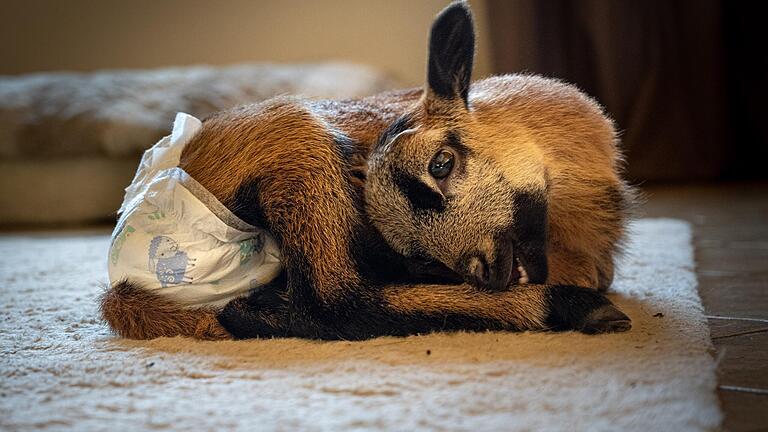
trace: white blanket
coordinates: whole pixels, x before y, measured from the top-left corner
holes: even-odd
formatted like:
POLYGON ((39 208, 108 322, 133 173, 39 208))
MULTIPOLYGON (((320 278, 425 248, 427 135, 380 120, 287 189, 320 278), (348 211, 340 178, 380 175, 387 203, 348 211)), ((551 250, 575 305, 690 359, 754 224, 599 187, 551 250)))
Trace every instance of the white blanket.
POLYGON ((612 297, 634 321, 631 332, 593 336, 572 333, 461 333, 378 339, 362 342, 321 342, 292 339, 210 342, 179 338, 136 341, 116 339, 98 319, 95 303, 99 283, 106 280, 104 258, 109 242, 107 235, 67 237, 7 237, 0 239, 0 350, 0 430, 176 430, 183 431, 262 430, 435 430, 692 431, 716 429, 722 420, 715 393, 716 381, 708 328, 697 291, 689 225, 675 220, 642 220, 634 226, 630 255, 619 268, 612 297))

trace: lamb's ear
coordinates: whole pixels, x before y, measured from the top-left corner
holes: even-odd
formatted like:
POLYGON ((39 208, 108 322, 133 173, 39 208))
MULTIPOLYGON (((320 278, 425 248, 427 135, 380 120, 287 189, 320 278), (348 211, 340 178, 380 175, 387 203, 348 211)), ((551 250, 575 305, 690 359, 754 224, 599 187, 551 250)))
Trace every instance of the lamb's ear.
POLYGON ((475 37, 473 19, 468 5, 463 0, 450 5, 440 12, 433 24, 430 33, 427 81, 430 92, 429 97, 434 97, 446 100, 462 100, 466 107, 468 103, 468 94, 473 64, 475 45, 475 37))

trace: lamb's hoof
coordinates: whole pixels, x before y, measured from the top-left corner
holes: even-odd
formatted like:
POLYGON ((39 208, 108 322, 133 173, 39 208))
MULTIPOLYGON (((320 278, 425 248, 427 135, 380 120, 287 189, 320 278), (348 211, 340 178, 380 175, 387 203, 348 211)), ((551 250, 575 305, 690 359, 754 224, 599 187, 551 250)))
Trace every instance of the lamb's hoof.
POLYGON ((604 305, 590 312, 584 321, 580 331, 587 334, 593 334, 615 332, 623 332, 631 329, 631 321, 628 316, 612 305, 604 305))

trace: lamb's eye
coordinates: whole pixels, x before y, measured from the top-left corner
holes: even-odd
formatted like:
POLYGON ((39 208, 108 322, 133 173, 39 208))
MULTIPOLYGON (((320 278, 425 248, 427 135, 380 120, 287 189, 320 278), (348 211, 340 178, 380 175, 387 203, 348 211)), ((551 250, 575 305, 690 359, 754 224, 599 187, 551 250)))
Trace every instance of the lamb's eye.
POLYGON ((446 178, 451 172, 454 166, 454 161, 455 159, 454 154, 446 150, 441 150, 433 157, 429 164, 429 172, 431 176, 438 180, 446 178))

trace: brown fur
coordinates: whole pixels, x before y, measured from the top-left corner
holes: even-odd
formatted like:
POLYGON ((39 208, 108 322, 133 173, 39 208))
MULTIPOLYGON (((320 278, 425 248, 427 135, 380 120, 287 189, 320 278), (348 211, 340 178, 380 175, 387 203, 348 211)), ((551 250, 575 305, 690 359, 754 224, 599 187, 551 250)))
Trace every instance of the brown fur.
MULTIPOLYGON (((607 289, 612 281, 615 255, 620 251, 627 221, 631 216, 635 199, 634 192, 620 177, 623 158, 617 147, 618 140, 614 125, 598 104, 571 85, 534 75, 508 75, 490 78, 474 84, 470 98, 475 117, 479 120, 477 135, 484 137, 483 143, 490 143, 489 154, 500 155, 511 152, 524 155, 528 146, 541 154, 546 171, 545 175, 547 198, 549 205, 549 284, 570 284, 607 289), (500 134, 518 137, 512 146, 509 139, 487 139, 500 134)), ((500 165, 519 171, 524 161, 500 159, 500 165)))
MULTIPOLYGON (((220 113, 209 118, 203 131, 191 141, 183 154, 180 166, 230 208, 234 207, 233 197, 238 186, 258 175, 260 204, 264 212, 270 215, 270 221, 285 248, 302 248, 310 262, 325 262, 324 266, 315 267, 314 278, 335 286, 340 280, 355 281, 358 275, 348 269, 348 241, 357 218, 351 190, 347 183, 347 176, 337 151, 332 132, 314 113, 300 102, 287 98, 278 98, 261 105, 243 107, 237 110, 220 113), (292 229, 282 230, 278 227, 294 227, 302 225, 307 229, 298 230, 292 229), (319 167, 323 167, 323 175, 311 176, 319 167)), ((333 291, 319 291, 322 296, 333 295, 333 291)))
MULTIPOLYGON (((529 75, 514 75, 491 78, 480 83, 476 91, 488 95, 485 99, 473 103, 478 118, 489 119, 484 126, 499 131, 504 123, 508 129, 519 128, 531 135, 535 146, 542 153, 546 169, 547 193, 549 205, 549 253, 550 272, 548 283, 571 284, 607 289, 612 282, 614 259, 621 246, 627 221, 631 216, 635 199, 633 191, 620 177, 623 158, 617 146, 618 140, 614 125, 598 104, 572 86, 555 80, 529 75)), ((491 152, 500 153, 503 149, 495 148, 491 152)))
MULTIPOLYGON (((554 284, 570 284, 607 289, 613 280, 614 259, 620 251, 627 221, 631 216, 635 199, 634 192, 620 177, 622 157, 617 147, 618 140, 614 126, 598 104, 574 87, 558 81, 533 75, 505 75, 474 82, 469 95, 471 112, 467 114, 462 105, 439 100, 430 102, 429 98, 411 114, 421 126, 417 132, 400 140, 401 153, 408 156, 385 156, 389 160, 408 157, 414 159, 424 152, 431 157, 431 150, 418 150, 429 146, 430 136, 442 137, 447 124, 461 127, 469 146, 482 157, 493 160, 498 172, 517 188, 525 190, 544 189, 547 197, 549 230, 548 245, 549 276, 546 282, 554 284)), ((392 203, 397 197, 385 194, 393 189, 389 183, 373 191, 368 198, 372 202, 383 201, 381 219, 392 219, 392 203)), ((472 194, 483 209, 483 217, 493 219, 488 193, 501 187, 487 182, 484 191, 472 194)), ((456 233, 465 237, 452 239, 455 244, 475 242, 477 234, 474 230, 456 233)), ((465 213, 467 220, 456 225, 470 226, 479 212, 474 209, 465 213)), ((397 232, 403 232, 404 221, 396 219, 388 224, 397 232)), ((406 243, 419 234, 415 232, 405 236, 406 243)), ((499 219, 508 218, 506 211, 499 219)))
MULTIPOLYGON (((327 173, 325 167, 342 167, 335 151, 331 129, 342 130, 358 144, 359 163, 353 167, 362 171, 372 144, 391 121, 419 100, 423 91, 410 90, 379 95, 358 101, 321 102, 317 104, 289 98, 275 99, 264 104, 218 113, 205 121, 203 130, 188 145, 182 157, 182 167, 231 209, 236 188, 256 173, 275 179, 279 184, 263 184, 264 205, 280 214, 286 226, 303 225, 302 231, 281 233, 283 241, 306 248, 312 258, 326 263, 317 279, 327 281, 328 292, 333 293, 338 280, 356 279, 357 275, 349 271, 347 251, 350 230, 359 217, 345 210, 353 209, 356 192, 338 186, 344 184, 341 171, 327 173), (294 195, 300 179, 305 179, 321 190, 333 191, 325 202, 316 194, 294 195), (317 219, 294 219, 313 214, 317 219), (324 167, 323 175, 316 175, 319 166, 324 167), (327 227, 329 219, 340 225, 327 227), (308 201, 295 200, 304 196, 308 201)), ((499 129, 494 123, 509 121, 509 112, 515 112, 528 129, 542 127, 541 112, 553 114, 545 138, 552 146, 548 148, 548 187, 550 207, 549 283, 607 288, 612 280, 614 256, 620 245, 631 199, 627 189, 613 169, 601 171, 605 165, 618 167, 619 155, 615 147, 613 128, 590 99, 567 94, 577 90, 558 82, 528 75, 511 75, 474 83, 473 92, 482 94, 509 93, 504 105, 485 106, 498 101, 473 99, 473 107, 493 118, 483 127, 499 129), (560 135, 591 144, 581 148, 576 161, 572 143, 560 135), (557 97, 549 95, 542 109, 541 92, 551 93, 554 84, 562 94, 557 97), (573 175, 589 170, 594 180, 586 180, 573 175), (510 91, 510 85, 524 89, 516 94, 510 91), (566 119, 560 127, 557 119, 566 119)), ((125 298, 115 309, 155 311, 159 314, 137 324, 134 319, 104 317, 121 336, 142 339, 160 336, 195 335, 188 330, 215 319, 215 313, 192 311, 140 290, 115 290, 111 296, 125 298)), ((540 293, 528 290, 526 300, 500 304, 498 310, 482 300, 468 302, 471 290, 461 293, 450 287, 450 295, 440 296, 444 291, 429 287, 416 287, 402 292, 392 288, 386 298, 398 309, 486 310, 484 316, 519 316, 514 322, 520 328, 541 328, 542 318, 531 305, 542 302, 540 293), (421 299, 413 293, 424 293, 421 299)), ((477 297, 487 300, 489 293, 480 293, 477 297)))
POLYGON ((385 298, 395 309, 408 313, 465 313, 469 312, 479 320, 487 320, 491 322, 503 323, 502 327, 510 327, 522 330, 540 330, 546 327, 544 313, 546 309, 541 285, 528 285, 514 290, 499 292, 479 292, 475 289, 461 286, 422 285, 401 289, 395 289, 385 290, 385 298))
MULTIPOLYGON (((102 298, 102 315, 119 335, 136 338, 179 335, 216 338, 230 336, 218 323, 240 316, 254 321, 255 334, 284 334, 296 336, 357 338, 380 334, 405 334, 442 328, 546 329, 555 299, 561 299, 575 311, 558 310, 564 328, 582 328, 596 310, 611 303, 595 292, 557 284, 606 289, 612 282, 614 259, 620 248, 632 199, 631 191, 618 175, 621 163, 614 126, 596 103, 570 85, 531 75, 506 75, 473 83, 467 103, 420 89, 392 92, 358 100, 316 101, 282 98, 218 113, 205 120, 201 132, 186 146, 179 165, 235 213, 245 207, 259 207, 268 227, 279 240, 287 271, 286 306, 271 311, 271 305, 237 299, 223 311, 189 310, 125 282, 114 285, 102 298), (519 191, 544 192, 548 206, 548 253, 549 275, 546 285, 519 286, 503 293, 487 293, 473 286, 406 285, 368 286, 352 257, 356 231, 366 224, 362 210, 393 249, 407 257, 415 241, 450 268, 465 250, 484 249, 493 260, 492 242, 483 236, 511 220, 516 210, 509 198, 519 191), (457 196, 467 196, 448 224, 441 219, 427 217, 426 225, 412 225, 412 211, 392 183, 390 168, 405 167, 418 175, 450 129, 461 128, 462 138, 473 149, 471 181, 464 181, 457 196), (384 129, 402 114, 409 114, 419 129, 383 149, 373 149, 384 129), (254 182, 259 186, 252 202, 237 201, 239 188, 254 182), (351 148, 341 149, 338 139, 342 136, 351 148)), ((627 317, 609 310, 607 315, 624 323, 614 329, 627 330, 627 317)))

